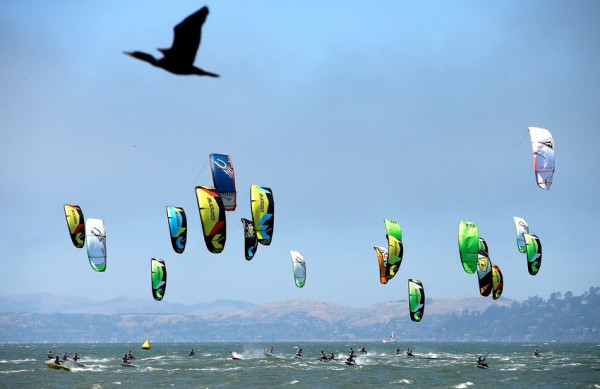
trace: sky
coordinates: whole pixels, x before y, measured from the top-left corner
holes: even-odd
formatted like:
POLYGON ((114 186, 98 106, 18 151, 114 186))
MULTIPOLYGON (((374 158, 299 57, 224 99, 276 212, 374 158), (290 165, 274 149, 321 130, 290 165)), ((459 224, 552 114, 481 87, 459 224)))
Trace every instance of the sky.
POLYGON ((490 249, 490 258, 504 273, 504 298, 521 300, 558 291, 579 294, 599 284, 600 262, 593 246, 600 233, 598 196, 600 155, 593 150, 600 141, 600 3, 596 1, 254 1, 220 1, 213 4, 185 0, 128 2, 14 0, 0 3, 0 48, 3 60, 0 75, 0 213, 0 245, 4 267, 0 295, 39 293, 82 296, 106 300, 122 295, 151 300, 150 258, 163 258, 167 264, 168 284, 164 301, 190 304, 221 299, 241 300, 259 304, 289 300, 318 300, 357 307, 407 298, 407 278, 422 280, 427 298, 478 297, 478 278, 461 269, 457 240, 459 220, 476 222, 490 249), (223 253, 211 254, 204 244, 194 189, 195 185, 212 185, 208 154, 229 153, 235 167, 238 207, 227 215, 227 241, 223 253), (210 9, 195 64, 222 77, 177 76, 125 55, 122 51, 139 50, 159 56, 156 48, 171 47, 174 25, 206 4, 210 9), (275 201, 275 222, 272 245, 259 247, 253 261, 245 261, 241 217, 251 218, 249 195, 252 183, 272 188, 275 201), (107 240, 107 271, 93 272, 84 250, 72 246, 62 205, 80 204, 85 217, 105 220, 107 240), (554 135, 557 169, 549 192, 536 187, 528 126, 546 127, 554 135), (404 257, 398 275, 386 285, 380 284, 374 245, 386 245, 384 218, 396 219, 403 231, 404 257), (525 255, 517 251, 513 216, 524 217, 543 244, 543 261, 536 277, 528 275, 525 255), (184 206, 188 220, 188 243, 183 255, 171 249, 165 209, 166 205, 184 206), (302 251, 307 265, 307 284, 300 290, 293 282, 290 250, 302 251))

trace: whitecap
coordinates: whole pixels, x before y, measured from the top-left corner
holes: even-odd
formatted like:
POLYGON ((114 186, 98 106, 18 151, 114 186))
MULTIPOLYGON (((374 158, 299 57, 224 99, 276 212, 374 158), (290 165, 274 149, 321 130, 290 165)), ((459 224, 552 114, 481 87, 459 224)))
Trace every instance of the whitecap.
POLYGON ((465 382, 467 383, 462 383, 455 386, 454 387, 454 388, 461 389, 468 388, 466 387, 471 386, 475 384, 471 382, 465 382))

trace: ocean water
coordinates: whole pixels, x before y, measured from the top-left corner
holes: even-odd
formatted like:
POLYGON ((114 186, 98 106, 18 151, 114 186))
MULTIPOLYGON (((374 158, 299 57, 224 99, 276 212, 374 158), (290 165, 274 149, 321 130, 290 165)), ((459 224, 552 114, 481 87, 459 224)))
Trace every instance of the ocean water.
POLYGON ((392 387, 421 388, 439 387, 450 388, 503 387, 526 388, 534 386, 548 388, 600 388, 600 345, 586 344, 462 343, 406 343, 386 344, 375 342, 221 343, 151 343, 151 350, 141 351, 140 344, 105 343, 99 344, 0 344, 0 388, 157 388, 173 387, 194 388, 326 387, 331 388, 369 388, 392 387), (46 355, 50 350, 56 355, 79 353, 85 366, 73 368, 69 371, 49 369, 46 365, 46 355), (350 346, 357 350, 364 345, 368 353, 360 353, 355 366, 349 366, 344 363, 350 346), (138 359, 134 361, 137 367, 120 366, 120 357, 130 349, 138 359), (340 361, 320 362, 317 356, 321 350, 339 355, 340 361), (489 369, 476 368, 476 357, 481 354, 486 355, 489 369), (234 351, 242 356, 242 360, 228 359, 229 351, 234 351), (265 356, 263 348, 274 346, 274 356, 265 356), (412 347, 415 357, 409 358, 404 353, 407 347, 412 347), (294 358, 297 347, 303 348, 303 358, 294 358), (542 356, 537 358, 532 355, 535 348, 541 349, 542 356), (196 349, 196 356, 188 357, 190 348, 196 349), (403 352, 396 356, 396 347, 403 352))

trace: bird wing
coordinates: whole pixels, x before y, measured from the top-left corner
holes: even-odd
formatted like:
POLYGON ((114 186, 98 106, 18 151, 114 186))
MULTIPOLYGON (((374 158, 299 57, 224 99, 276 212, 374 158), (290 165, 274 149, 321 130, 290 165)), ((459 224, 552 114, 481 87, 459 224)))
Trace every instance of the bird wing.
POLYGON ((180 23, 174 27, 174 39, 171 48, 163 51, 165 58, 184 64, 192 65, 194 61, 201 39, 201 29, 209 12, 206 6, 196 12, 190 15, 180 23))

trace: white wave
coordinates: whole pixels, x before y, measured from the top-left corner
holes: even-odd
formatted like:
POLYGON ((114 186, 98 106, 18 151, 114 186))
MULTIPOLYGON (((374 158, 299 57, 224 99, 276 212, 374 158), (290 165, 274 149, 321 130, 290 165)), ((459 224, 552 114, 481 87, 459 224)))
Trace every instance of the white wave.
POLYGON ((466 387, 471 386, 475 384, 471 382, 467 382, 465 383, 461 383, 455 386, 454 387, 454 388, 461 389, 468 388, 466 387))
POLYGON ((24 359, 20 359, 10 360, 0 360, 0 363, 18 363, 27 362, 36 361, 36 359, 28 358, 24 359))
POLYGON ((398 380, 390 382, 390 384, 411 384, 412 382, 411 380, 407 379, 402 379, 398 380))
POLYGON ((35 370, 29 369, 21 369, 19 370, 8 370, 6 371, 0 370, 0 373, 5 374, 19 373, 26 372, 32 372, 35 370))

